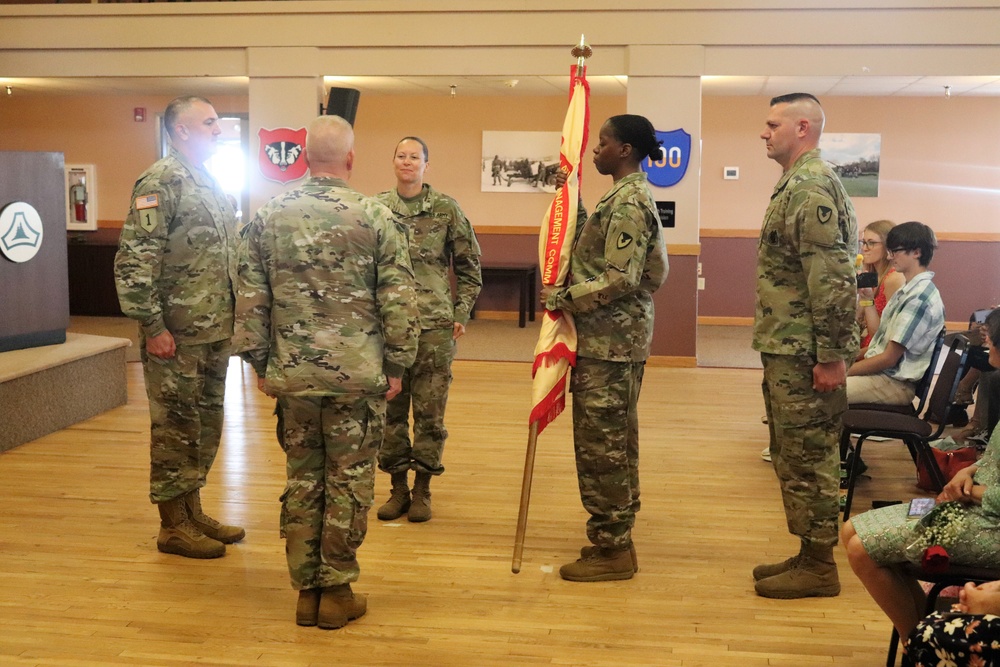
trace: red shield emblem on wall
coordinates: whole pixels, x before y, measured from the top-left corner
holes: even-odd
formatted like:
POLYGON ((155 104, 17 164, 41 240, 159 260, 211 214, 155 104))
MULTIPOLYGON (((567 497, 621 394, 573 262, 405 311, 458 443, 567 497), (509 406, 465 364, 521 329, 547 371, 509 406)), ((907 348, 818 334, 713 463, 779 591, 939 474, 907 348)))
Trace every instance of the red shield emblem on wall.
POLYGON ((261 128, 258 133, 260 147, 258 161, 260 172, 266 179, 285 184, 305 177, 308 168, 305 157, 306 128, 295 130, 287 128, 269 129, 261 128))

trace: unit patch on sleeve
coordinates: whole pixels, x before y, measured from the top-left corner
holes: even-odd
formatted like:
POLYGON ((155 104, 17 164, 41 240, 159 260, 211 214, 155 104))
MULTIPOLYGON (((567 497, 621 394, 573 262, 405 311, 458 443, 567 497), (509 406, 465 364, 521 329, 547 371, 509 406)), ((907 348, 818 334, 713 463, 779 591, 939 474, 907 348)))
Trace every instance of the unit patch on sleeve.
POLYGON ((159 222, 158 199, 158 194, 151 194, 135 198, 135 208, 137 212, 139 226, 147 232, 151 232, 155 229, 159 222))

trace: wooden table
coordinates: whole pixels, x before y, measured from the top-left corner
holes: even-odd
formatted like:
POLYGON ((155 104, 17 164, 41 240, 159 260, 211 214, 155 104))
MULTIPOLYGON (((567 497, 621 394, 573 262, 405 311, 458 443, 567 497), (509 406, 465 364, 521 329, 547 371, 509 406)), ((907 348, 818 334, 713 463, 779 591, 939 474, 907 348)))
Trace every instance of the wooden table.
POLYGON ((67 236, 67 253, 69 284, 69 307, 71 315, 102 316, 122 316, 117 294, 114 275, 114 262, 121 230, 112 228, 101 228, 95 231, 69 232, 67 236))
POLYGON ((484 285, 488 279, 496 279, 513 278, 519 281, 519 315, 518 322, 520 328, 525 328, 526 320, 535 321, 536 317, 536 279, 537 267, 536 263, 520 262, 505 262, 503 263, 485 263, 481 266, 484 285))

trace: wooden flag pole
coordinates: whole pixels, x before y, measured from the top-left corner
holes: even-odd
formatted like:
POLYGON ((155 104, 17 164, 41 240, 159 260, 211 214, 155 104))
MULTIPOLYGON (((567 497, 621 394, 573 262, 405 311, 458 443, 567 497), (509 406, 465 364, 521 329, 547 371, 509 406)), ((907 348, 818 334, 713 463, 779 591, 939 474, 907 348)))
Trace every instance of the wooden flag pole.
POLYGON ((520 503, 511 571, 515 574, 520 573, 521 565, 532 481, 538 431, 538 421, 530 424, 522 484, 520 503))
MULTIPOLYGON (((540 418, 536 416, 535 420, 530 423, 523 476, 520 503, 511 570, 515 574, 520 572, 521 567, 529 504, 537 440, 540 429, 540 418)), ((587 90, 584 71, 584 61, 592 55, 592 48, 585 43, 583 34, 581 36, 580 43, 572 49, 571 53, 577 59, 576 78, 571 77, 571 103, 574 99, 578 79, 582 81, 582 89, 587 90)), ((547 395, 542 401, 542 405, 548 405, 549 412, 545 417, 548 421, 542 423, 541 428, 562 411, 565 404, 565 375, 556 386, 562 393, 557 409, 553 412, 553 404, 545 402, 552 397, 547 395)), ((562 360, 572 366, 575 355, 575 332, 570 321, 570 330, 572 334, 571 351, 572 358, 562 360)), ((565 275, 550 283, 545 283, 547 272, 542 270, 543 284, 562 284, 565 280, 565 275)), ((569 115, 571 111, 579 108, 572 105, 567 112, 567 123, 571 122, 575 117, 569 115)), ((581 147, 581 154, 586 142, 586 119, 583 123, 584 132, 581 147)), ((589 116, 589 109, 586 105, 588 97, 584 96, 584 117, 589 116)), ((578 171, 580 155, 575 155, 572 164, 578 171)), ((549 225, 554 214, 554 205, 549 214, 549 225)), ((545 264, 544 254, 540 250, 541 264, 545 264)), ((536 365, 542 356, 544 352, 536 357, 536 365)), ((564 135, 568 126, 564 122, 564 135)), ((562 162, 570 162, 567 156, 562 162)), ((568 169, 563 165, 564 173, 568 169)), ((545 391, 550 391, 547 386, 545 391)), ((570 239, 574 236, 570 233, 570 239)), ((543 321, 543 333, 545 330, 543 321)))

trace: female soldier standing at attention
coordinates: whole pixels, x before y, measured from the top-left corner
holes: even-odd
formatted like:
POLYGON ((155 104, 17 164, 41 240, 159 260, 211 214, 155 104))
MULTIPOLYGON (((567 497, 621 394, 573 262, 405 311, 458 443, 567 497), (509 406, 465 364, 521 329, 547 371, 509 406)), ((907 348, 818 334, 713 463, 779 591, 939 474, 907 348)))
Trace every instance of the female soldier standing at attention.
POLYGON ((406 137, 397 144, 393 161, 397 184, 395 189, 379 194, 375 198, 390 208, 407 228, 412 266, 414 271, 421 330, 416 361, 403 375, 402 392, 387 404, 385 438, 379 454, 379 468, 391 474, 392 488, 389 500, 377 510, 379 520, 394 520, 406 513, 411 523, 431 520, 430 477, 443 474, 442 455, 447 434, 444 418, 456 341, 463 335, 474 304, 482 287, 480 248, 472 227, 455 200, 432 188, 423 181, 429 155, 427 145, 418 137, 406 137), (407 476, 411 467, 416 473, 411 499, 407 476), (457 288, 453 299, 449 272, 450 267, 455 271, 457 288), (412 445, 410 440, 408 420, 411 404, 414 424, 412 445))
POLYGON ((578 334, 577 362, 571 377, 575 453, 582 504, 590 514, 586 531, 592 545, 581 549, 581 558, 560 568, 561 577, 571 581, 597 581, 630 579, 638 568, 631 533, 639 504, 637 404, 646 360, 649 354, 654 324, 652 293, 664 283, 669 267, 659 216, 640 164, 645 158, 661 159, 661 148, 652 125, 645 117, 628 114, 611 117, 603 124, 594 153, 594 163, 600 174, 612 176, 614 184, 587 220, 581 203, 571 261, 571 279, 567 287, 543 289, 545 308, 573 313, 578 334))

